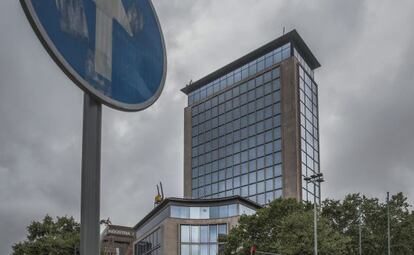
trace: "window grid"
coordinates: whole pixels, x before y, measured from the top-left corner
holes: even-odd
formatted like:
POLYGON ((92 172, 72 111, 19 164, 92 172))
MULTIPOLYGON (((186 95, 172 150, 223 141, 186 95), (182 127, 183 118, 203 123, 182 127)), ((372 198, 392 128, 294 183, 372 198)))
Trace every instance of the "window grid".
POLYGON ((221 236, 226 236, 228 233, 228 224, 220 224, 198 225, 190 225, 184 224, 180 226, 180 255, 217 255, 219 250, 222 250, 222 246, 225 243, 221 243, 220 240, 221 236))
MULTIPOLYGON (((299 68, 299 80, 300 114, 301 136, 301 146, 302 176, 303 178, 308 177, 319 172, 319 153, 318 110, 318 89, 316 84, 310 75, 300 63, 299 68)), ((302 186, 303 200, 305 201, 314 202, 314 194, 316 197, 317 201, 320 199, 319 194, 320 184, 316 184, 316 195, 314 192, 314 184, 308 183, 304 180, 302 180, 302 186)))
POLYGON ((158 229, 154 231, 150 234, 145 237, 135 244, 135 255, 161 255, 161 230, 159 227, 158 229))
POLYGON ((277 67, 257 77, 251 79, 229 90, 225 91, 199 104, 192 107, 192 189, 194 198, 213 198, 237 195, 245 196, 261 204, 265 204, 270 201, 281 196, 282 183, 281 178, 281 129, 280 100, 280 69, 277 67), (250 178, 248 182, 243 181, 248 174, 250 178), (269 184, 269 179, 273 180, 273 184, 269 184))
POLYGON ((192 105, 194 103, 204 99, 220 91, 233 85, 242 80, 276 64, 288 58, 292 55, 291 50, 291 45, 292 44, 288 43, 270 52, 231 72, 190 93, 188 97, 188 105, 192 105))

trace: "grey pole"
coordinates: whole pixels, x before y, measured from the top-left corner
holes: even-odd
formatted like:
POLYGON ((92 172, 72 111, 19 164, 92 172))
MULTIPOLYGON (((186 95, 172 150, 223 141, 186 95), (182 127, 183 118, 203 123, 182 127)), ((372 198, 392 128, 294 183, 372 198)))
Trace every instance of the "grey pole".
POLYGON ((317 255, 318 253, 317 235, 317 213, 316 196, 316 184, 317 183, 313 182, 314 188, 314 254, 317 255))
POLYGON ((314 255, 317 255, 318 253, 318 247, 317 240, 318 242, 317 231, 317 209, 316 190, 316 183, 319 183, 319 191, 320 189, 321 183, 324 182, 323 175, 322 173, 318 173, 318 174, 311 175, 310 177, 305 177, 304 180, 308 183, 312 183, 314 186, 314 191, 313 195, 314 199, 314 255))
POLYGON ((83 133, 82 146, 81 202, 81 212, 80 255, 99 255, 100 226, 99 222, 100 216, 100 173, 101 151, 101 133, 102 111, 101 103, 87 93, 84 93, 83 133))
POLYGON ((359 212, 359 255, 362 255, 362 222, 361 209, 360 206, 358 210, 359 212))
POLYGON ((388 246, 388 255, 392 254, 391 253, 390 246, 391 246, 390 227, 390 216, 389 199, 389 192, 387 192, 387 230, 388 246))

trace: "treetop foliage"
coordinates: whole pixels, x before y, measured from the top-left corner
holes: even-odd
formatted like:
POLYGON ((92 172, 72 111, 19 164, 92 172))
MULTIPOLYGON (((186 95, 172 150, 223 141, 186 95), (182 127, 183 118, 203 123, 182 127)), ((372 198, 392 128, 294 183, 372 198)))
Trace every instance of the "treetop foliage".
MULTIPOLYGON (((285 255, 313 255, 314 240, 313 227, 313 204, 298 202, 294 199, 277 199, 264 208, 259 210, 255 215, 241 217, 238 226, 232 229, 226 240, 227 244, 225 250, 225 255, 236 254, 250 254, 250 246, 256 245, 258 251, 278 253, 285 255)), ((362 246, 363 254, 370 255, 379 255, 387 253, 387 202, 381 202, 376 198, 369 198, 360 194, 349 194, 342 201, 330 199, 323 201, 318 214, 318 250, 321 255, 340 254, 358 254, 359 240, 359 229, 361 226, 362 238, 362 246)), ((391 197, 389 205, 390 209, 391 235, 391 248, 392 254, 400 255, 414 254, 414 215, 406 198, 401 192, 391 197)))

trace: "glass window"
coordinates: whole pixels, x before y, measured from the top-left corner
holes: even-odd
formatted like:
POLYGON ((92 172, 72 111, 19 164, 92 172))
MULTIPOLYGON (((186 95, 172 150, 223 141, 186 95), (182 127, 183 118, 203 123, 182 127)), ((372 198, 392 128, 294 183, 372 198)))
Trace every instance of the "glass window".
POLYGON ((265 187, 266 185, 265 189, 266 191, 270 191, 273 190, 273 180, 271 179, 267 180, 266 181, 265 187))
POLYGON ((212 219, 217 218, 219 218, 219 208, 217 207, 210 207, 210 216, 212 219))
POLYGON ((252 184, 250 185, 249 186, 249 195, 255 195, 257 193, 256 188, 256 184, 252 184))
POLYGON ((181 255, 190 255, 190 245, 186 244, 182 244, 181 247, 181 255))
POLYGON ((191 255, 199 255, 200 247, 198 244, 192 244, 191 247, 191 251, 192 251, 191 255))
POLYGON ((260 181, 264 180, 265 178, 265 174, 263 168, 262 170, 258 170, 257 173, 257 180, 260 181))
POLYGON ((219 217, 222 218, 228 217, 228 206, 220 206, 219 209, 219 217))
POLYGON ((200 219, 200 208, 198 207, 190 207, 190 218, 193 219, 200 219))
POLYGON ((186 225, 181 225, 181 242, 190 242, 190 226, 186 225))
POLYGON ((241 196, 246 197, 249 195, 248 192, 248 186, 245 186, 241 188, 241 196))
POLYGON ((240 187, 240 177, 235 177, 234 180, 234 188, 236 188, 240 187))
POLYGON ((237 216, 238 214, 238 208, 237 210, 238 205, 236 204, 231 204, 230 206, 229 204, 228 214, 229 212, 229 217, 237 216))
POLYGON ((208 254, 213 255, 217 255, 217 245, 213 244, 215 245, 210 245, 210 253, 208 254))
POLYGON ((275 166, 275 176, 279 176, 282 175, 282 165, 280 164, 276 165, 275 166))
POLYGON ((226 179, 226 190, 234 189, 233 188, 233 180, 232 179, 228 179, 227 181, 226 179))
POLYGON ((200 242, 200 226, 191 226, 191 242, 200 242))
POLYGON ((265 182, 261 182, 257 183, 257 193, 261 193, 265 192, 265 182))
POLYGON ((217 226, 215 225, 210 225, 209 228, 210 242, 217 242, 217 226))
POLYGON ((200 241, 203 243, 207 243, 208 241, 208 234, 209 228, 206 224, 205 226, 200 226, 200 241))
POLYGON ((200 219, 208 219, 210 218, 209 211, 210 213, 209 208, 209 207, 201 207, 200 210, 200 219))
POLYGON ((277 139, 279 140, 274 141, 274 151, 280 151, 281 149, 281 139, 277 139))
POLYGON ((227 235, 227 225, 225 224, 221 224, 219 225, 218 226, 218 234, 221 235, 227 235))
POLYGON ((209 255, 208 252, 208 245, 205 244, 203 245, 204 244, 200 245, 200 255, 209 255))
POLYGON ((247 174, 240 176, 242 177, 241 181, 242 180, 241 182, 242 186, 249 184, 248 183, 248 175, 247 174))
POLYGON ((256 182, 256 172, 253 172, 249 173, 249 183, 253 183, 256 182))
POLYGON ((266 195, 266 203, 269 203, 274 200, 274 193, 272 192, 267 192, 266 195))
POLYGON ((281 189, 282 187, 282 178, 276 178, 275 180, 275 184, 274 185, 276 189, 281 189))
POLYGON ((261 194, 257 196, 257 202, 260 204, 265 204, 265 194, 261 194))

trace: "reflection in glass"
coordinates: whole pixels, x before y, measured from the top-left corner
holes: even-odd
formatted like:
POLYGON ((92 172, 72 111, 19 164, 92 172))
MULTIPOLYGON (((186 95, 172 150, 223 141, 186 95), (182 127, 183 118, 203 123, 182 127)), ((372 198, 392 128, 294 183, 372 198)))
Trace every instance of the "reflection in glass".
POLYGON ((220 206, 219 209, 219 217, 222 218, 228 217, 228 206, 220 206))
POLYGON ((209 210, 210 208, 208 207, 201 207, 200 210, 200 219, 209 219, 210 217, 210 212, 209 214, 210 210, 209 210))
POLYGON ((215 225, 210 225, 209 228, 210 242, 217 242, 217 226, 215 225))
POLYGON ((218 232, 219 236, 227 235, 227 225, 225 224, 221 224, 219 225, 218 226, 218 232))
POLYGON ((190 207, 190 218, 193 219, 200 219, 200 208, 198 207, 190 207))
POLYGON ((191 242, 200 242, 200 226, 191 226, 191 242))
POLYGON ((192 244, 191 247, 191 253, 192 251, 191 255, 198 255, 200 250, 200 246, 195 244, 192 244))
POLYGON ((181 247, 181 255, 190 255, 190 248, 188 244, 182 244, 181 247))
POLYGON ((228 216, 231 217, 236 216, 238 215, 237 204, 231 204, 233 205, 229 205, 228 214, 229 212, 228 216))
POLYGON ((200 255, 208 255, 208 245, 200 245, 200 255))
POLYGON ((208 241, 208 234, 209 229, 207 225, 203 226, 200 226, 200 239, 201 243, 207 243, 208 241))
POLYGON ((181 242, 190 242, 190 226, 186 225, 181 225, 181 242))
POLYGON ((210 251, 209 255, 217 255, 217 245, 213 244, 215 245, 210 245, 210 251))

